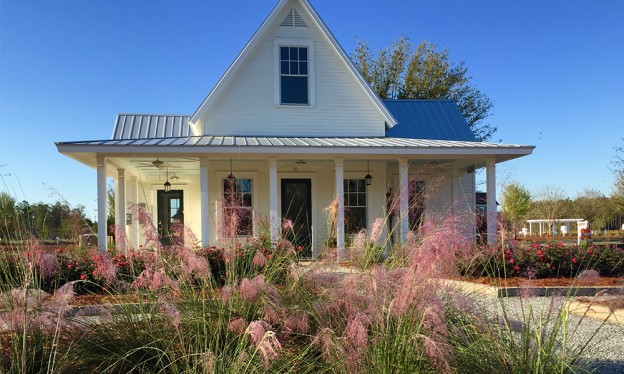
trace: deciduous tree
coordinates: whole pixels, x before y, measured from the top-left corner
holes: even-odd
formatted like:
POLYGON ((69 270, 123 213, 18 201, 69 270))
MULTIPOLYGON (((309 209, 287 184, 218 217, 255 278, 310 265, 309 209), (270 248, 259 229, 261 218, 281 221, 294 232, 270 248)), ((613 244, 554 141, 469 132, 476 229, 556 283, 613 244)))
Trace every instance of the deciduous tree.
POLYGON ((502 209, 504 216, 512 222, 515 239, 517 232, 517 223, 523 220, 529 212, 531 208, 531 196, 528 190, 517 182, 513 181, 506 185, 502 193, 502 209))
POLYGON ((366 41, 359 40, 356 48, 352 56, 354 63, 376 94, 383 99, 448 99, 456 101, 477 140, 482 141, 489 139, 496 130, 494 126, 485 122, 486 118, 490 116, 493 105, 492 101, 474 86, 470 84, 472 78, 469 74, 464 62, 454 63, 449 59, 449 49, 439 49, 435 44, 425 41, 421 42, 414 50, 407 36, 400 36, 390 47, 373 52, 366 41))

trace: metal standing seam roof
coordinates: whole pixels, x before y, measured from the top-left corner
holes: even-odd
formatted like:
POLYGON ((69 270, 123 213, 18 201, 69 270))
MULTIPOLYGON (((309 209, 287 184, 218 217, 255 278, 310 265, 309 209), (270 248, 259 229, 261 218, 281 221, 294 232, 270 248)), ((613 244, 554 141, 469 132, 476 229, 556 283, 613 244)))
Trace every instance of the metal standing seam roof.
POLYGON ((302 148, 321 148, 325 147, 348 148, 469 148, 488 148, 509 149, 534 147, 523 145, 477 142, 471 141, 459 141, 378 137, 379 138, 333 138, 311 137, 268 137, 246 136, 242 137, 230 136, 193 136, 145 139, 122 139, 63 142, 57 143, 57 145, 110 146, 178 146, 192 147, 196 146, 223 147, 279 147, 302 148))
POLYGON ((384 104, 397 120, 398 124, 386 132, 386 136, 400 138, 427 139, 459 141, 477 141, 465 119, 461 113, 456 103, 452 100, 383 100, 384 104))
POLYGON ((193 135, 189 125, 190 116, 184 115, 164 115, 142 114, 118 114, 116 120, 112 137, 113 140, 131 140, 153 138, 188 137, 193 135))

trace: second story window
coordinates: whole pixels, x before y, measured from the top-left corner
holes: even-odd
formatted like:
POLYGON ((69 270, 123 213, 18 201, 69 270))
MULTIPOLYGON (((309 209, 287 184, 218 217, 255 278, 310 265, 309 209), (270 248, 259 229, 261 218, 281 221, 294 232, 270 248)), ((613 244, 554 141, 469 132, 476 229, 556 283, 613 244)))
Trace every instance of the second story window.
POLYGON ((280 49, 280 79, 281 91, 280 104, 292 104, 309 105, 308 90, 308 47, 286 47, 282 46, 280 49))
POLYGON ((314 41, 309 39, 292 39, 274 39, 274 48, 275 64, 274 68, 275 86, 275 104, 278 106, 289 107, 304 107, 313 108, 315 104, 314 50, 314 41))

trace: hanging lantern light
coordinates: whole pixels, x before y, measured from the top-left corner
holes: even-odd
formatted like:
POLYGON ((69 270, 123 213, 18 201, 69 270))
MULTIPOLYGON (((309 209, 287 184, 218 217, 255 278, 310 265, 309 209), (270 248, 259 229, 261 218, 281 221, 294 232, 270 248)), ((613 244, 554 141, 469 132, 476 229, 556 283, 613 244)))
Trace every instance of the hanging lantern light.
POLYGON ((171 189, 171 183, 169 182, 168 175, 168 168, 166 168, 166 182, 164 184, 164 188, 165 192, 169 192, 171 189))
POLYGON ((236 178, 233 174, 232 171, 232 159, 230 159, 230 172, 227 178, 230 188, 233 188, 234 184, 235 184, 236 178))
POLYGON ((367 175, 364 177, 365 183, 368 187, 369 186, 372 184, 372 180, 373 178, 370 174, 370 160, 367 160, 367 175))

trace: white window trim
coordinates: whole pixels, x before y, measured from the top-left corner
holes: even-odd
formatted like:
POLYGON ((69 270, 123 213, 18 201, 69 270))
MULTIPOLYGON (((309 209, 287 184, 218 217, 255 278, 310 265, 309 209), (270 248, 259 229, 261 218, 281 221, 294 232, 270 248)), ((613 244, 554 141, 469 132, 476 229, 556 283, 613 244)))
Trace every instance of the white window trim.
POLYGON ((274 98, 275 106, 281 108, 315 108, 315 61, 314 40, 312 39, 284 38, 276 38, 274 41, 274 98), (280 47, 308 47, 308 104, 281 104, 280 54, 280 47))
MULTIPOLYGON (((371 188, 372 186, 365 186, 366 190, 366 204, 365 208, 366 212, 366 229, 370 231, 371 223, 371 201, 373 192, 371 188)), ((345 172, 343 180, 364 180, 364 177, 362 176, 362 172, 345 172)), ((368 170, 372 177, 374 181, 374 174, 372 170, 368 170)), ((356 234, 344 234, 354 237, 356 234)), ((347 192, 343 188, 343 193, 346 194, 347 192)), ((343 207, 347 208, 346 203, 343 207)), ((345 233, 346 233, 346 224, 345 226, 345 233)))
MULTIPOLYGON (((234 174, 236 179, 252 179, 252 204, 251 208, 252 212, 252 235, 238 235, 237 238, 252 238, 256 236, 257 230, 255 216, 257 210, 258 194, 258 172, 238 172, 234 174)), ((223 197, 224 191, 223 186, 223 182, 231 172, 229 171, 218 171, 216 174, 216 178, 218 185, 217 192, 218 190, 219 202, 223 197)), ((223 219, 223 207, 222 202, 216 205, 217 220, 223 219)), ((217 233, 217 240, 223 239, 218 231, 217 233)))

